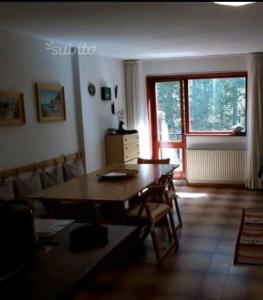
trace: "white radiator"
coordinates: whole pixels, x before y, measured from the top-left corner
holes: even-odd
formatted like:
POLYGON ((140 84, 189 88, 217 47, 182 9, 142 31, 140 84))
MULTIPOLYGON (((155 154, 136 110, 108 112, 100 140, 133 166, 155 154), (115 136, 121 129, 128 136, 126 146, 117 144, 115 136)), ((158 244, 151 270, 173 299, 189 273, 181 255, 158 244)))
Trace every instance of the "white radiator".
POLYGON ((231 184, 240 184, 244 183, 245 159, 246 151, 242 150, 186 150, 186 156, 187 178, 189 183, 208 183, 231 184))

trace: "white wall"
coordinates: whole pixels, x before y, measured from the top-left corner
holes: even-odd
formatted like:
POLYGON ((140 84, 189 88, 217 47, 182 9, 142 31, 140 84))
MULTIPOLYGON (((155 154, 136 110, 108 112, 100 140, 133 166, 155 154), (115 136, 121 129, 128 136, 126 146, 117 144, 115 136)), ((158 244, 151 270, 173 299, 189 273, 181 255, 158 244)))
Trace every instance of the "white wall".
MULTIPOLYGON (((22 126, 10 127, 0 127, 0 170, 18 166, 54 157, 64 153, 70 153, 84 148, 86 156, 87 171, 91 171, 105 165, 104 135, 108 128, 117 127, 117 116, 111 114, 111 101, 102 101, 100 89, 102 85, 112 87, 112 98, 115 103, 115 110, 125 109, 124 79, 123 64, 121 60, 96 55, 92 56, 53 56, 46 48, 45 41, 24 34, 5 31, 0 31, 0 90, 10 90, 24 93, 26 118, 26 124, 22 126), (62 84, 65 88, 65 94, 67 118, 66 122, 38 123, 34 87, 35 82, 56 82, 62 84), (89 82, 94 83, 97 89, 95 97, 91 97, 88 93, 87 87, 89 82), (118 98, 114 99, 114 85, 118 85, 118 98)), ((195 58, 187 59, 161 60, 145 60, 140 62, 140 92, 144 107, 145 121, 147 116, 145 80, 147 75, 176 74, 211 72, 242 71, 246 70, 246 55, 239 56, 195 58)), ((196 148, 245 149, 245 137, 187 137, 188 148, 196 148)), ((141 131, 143 147, 141 152, 145 158, 149 150, 147 123, 146 120, 141 131)))
POLYGON ((78 104, 75 100, 75 90, 73 85, 72 56, 53 56, 46 48, 45 41, 18 33, 4 31, 0 31, 0 90, 23 92, 25 104, 26 124, 21 126, 11 127, 0 127, 0 170, 14 167, 55 157, 64 153, 69 153, 77 151, 80 148, 81 142, 78 136, 76 111, 75 108, 78 104), (40 123, 37 120, 37 115, 34 86, 38 82, 54 82, 59 83, 65 87, 65 95, 67 120, 62 122, 40 123))
POLYGON ((0 170, 19 166, 55 157, 65 153, 69 153, 81 150, 85 151, 86 168, 88 172, 105 165, 105 159, 104 138, 107 128, 114 128, 118 126, 117 116, 111 113, 111 101, 102 101, 100 87, 105 86, 112 87, 112 98, 115 103, 115 112, 119 109, 125 109, 124 78, 123 64, 121 60, 95 55, 74 55, 52 55, 50 51, 46 49, 46 41, 24 34, 7 31, 0 31, 0 90, 24 92, 26 120, 26 125, 11 127, 0 127, 0 170), (65 87, 65 93, 67 120, 63 122, 41 123, 37 122, 37 114, 34 85, 36 82, 59 83, 65 87), (96 95, 92 98, 88 93, 88 85, 89 81, 96 85, 96 95), (115 100, 114 85, 118 85, 118 96, 115 100))
POLYGON ((111 114, 111 105, 112 101, 101 101, 101 87, 104 86, 111 87, 112 93, 112 100, 114 100, 115 106, 115 112, 119 109, 125 109, 124 77, 123 62, 117 59, 101 56, 100 55, 84 56, 79 55, 78 59, 79 69, 80 86, 82 107, 82 115, 83 123, 86 165, 87 171, 89 172, 102 167, 105 165, 105 148, 104 141, 106 130, 109 128, 116 128, 118 125, 117 116, 111 114), (88 94, 88 83, 92 82, 96 87, 96 93, 93 97, 88 94), (118 84, 118 96, 115 100, 114 91, 114 86, 118 84))
POLYGON ((152 60, 144 60, 143 62, 145 75, 163 75, 186 74, 203 73, 216 72, 247 71, 247 55, 230 55, 228 56, 213 56, 190 58, 164 59, 152 60))
MULTIPOLYGON (((247 71, 247 55, 232 55, 228 56, 215 56, 191 58, 147 60, 143 60, 143 71, 144 83, 146 79, 146 76, 153 75, 173 75, 188 74, 201 73, 224 72, 247 71)), ((246 149, 246 137, 219 137, 191 136, 187 136, 187 148, 192 149, 246 149)), ((146 91, 144 91, 143 98, 146 106, 146 91)))

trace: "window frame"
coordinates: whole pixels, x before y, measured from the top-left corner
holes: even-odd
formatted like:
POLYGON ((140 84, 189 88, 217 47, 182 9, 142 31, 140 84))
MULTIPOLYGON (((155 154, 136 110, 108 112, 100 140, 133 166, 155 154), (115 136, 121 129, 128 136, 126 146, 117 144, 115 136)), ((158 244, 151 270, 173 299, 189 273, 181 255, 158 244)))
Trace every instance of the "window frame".
POLYGON ((213 73, 197 74, 193 74, 189 75, 184 78, 181 78, 184 80, 185 94, 185 105, 186 115, 185 113, 186 119, 186 135, 189 136, 246 136, 247 124, 247 72, 229 72, 225 73, 213 73), (245 128, 245 132, 240 135, 235 135, 231 130, 217 131, 196 131, 190 130, 190 113, 189 96, 188 81, 194 79, 207 79, 230 78, 236 78, 239 77, 245 77, 245 128))

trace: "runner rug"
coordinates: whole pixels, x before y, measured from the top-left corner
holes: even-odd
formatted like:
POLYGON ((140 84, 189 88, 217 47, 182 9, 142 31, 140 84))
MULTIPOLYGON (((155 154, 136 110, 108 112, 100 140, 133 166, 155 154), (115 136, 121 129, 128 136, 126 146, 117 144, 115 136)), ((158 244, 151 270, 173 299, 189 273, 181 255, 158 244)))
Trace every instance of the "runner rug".
POLYGON ((254 264, 258 265, 263 264, 263 209, 258 209, 246 208, 248 209, 243 209, 241 223, 237 241, 236 246, 235 252, 234 263, 239 264, 254 264))

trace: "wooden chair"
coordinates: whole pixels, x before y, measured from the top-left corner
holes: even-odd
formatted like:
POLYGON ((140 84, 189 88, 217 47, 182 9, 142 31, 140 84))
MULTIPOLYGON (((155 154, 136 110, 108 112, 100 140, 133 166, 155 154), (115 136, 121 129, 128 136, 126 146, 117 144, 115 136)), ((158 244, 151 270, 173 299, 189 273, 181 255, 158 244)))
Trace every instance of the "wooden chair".
MULTIPOLYGON (((178 204, 177 197, 174 186, 173 181, 173 172, 167 175, 163 175, 159 180, 158 183, 163 185, 167 178, 166 186, 167 185, 166 193, 166 197, 168 205, 172 208, 175 206, 179 223, 180 224, 176 227, 176 231, 177 230, 182 227, 182 221, 180 212, 178 204)), ((158 160, 148 159, 138 158, 138 164, 164 164, 168 164, 170 163, 170 159, 156 159, 158 160)))
POLYGON ((177 225, 176 230, 177 230, 183 226, 181 215, 178 203, 178 201, 176 193, 173 182, 173 173, 171 172, 170 174, 164 175, 161 176, 158 183, 161 184, 159 185, 165 184, 166 186, 165 192, 166 202, 169 206, 171 208, 175 207, 179 224, 177 225))
POLYGON ((148 159, 138 158, 137 163, 140 164, 169 164, 170 162, 170 158, 164 159, 148 159))
MULTIPOLYGON (((137 164, 169 164, 170 162, 170 158, 164 159, 150 159, 138 158, 137 160, 137 164)), ((157 182, 154 183, 157 184, 158 184, 158 180, 157 182)))
POLYGON ((159 266, 161 266, 164 260, 169 253, 173 250, 177 249, 178 245, 178 241, 172 212, 171 208, 167 204, 165 200, 165 190, 166 186, 165 185, 150 186, 147 191, 140 196, 141 204, 134 208, 129 211, 127 216, 127 220, 132 219, 139 225, 144 223, 148 223, 148 232, 150 232, 154 248, 157 261, 159 266), (165 225, 167 232, 169 241, 169 245, 162 251, 160 247, 156 232, 156 225, 165 225))

